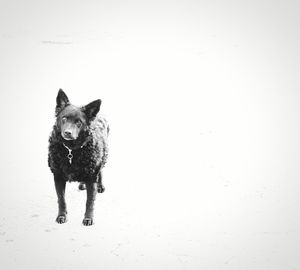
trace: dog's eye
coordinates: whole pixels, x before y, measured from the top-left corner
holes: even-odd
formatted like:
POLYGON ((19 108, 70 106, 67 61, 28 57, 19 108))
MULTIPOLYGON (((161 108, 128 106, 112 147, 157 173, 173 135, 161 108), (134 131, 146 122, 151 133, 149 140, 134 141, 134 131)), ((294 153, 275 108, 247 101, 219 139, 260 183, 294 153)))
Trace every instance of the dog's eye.
POLYGON ((81 121, 77 121, 76 123, 77 127, 79 127, 80 128, 82 124, 81 121))
POLYGON ((64 123, 67 121, 67 117, 63 117, 62 120, 63 124, 64 123))

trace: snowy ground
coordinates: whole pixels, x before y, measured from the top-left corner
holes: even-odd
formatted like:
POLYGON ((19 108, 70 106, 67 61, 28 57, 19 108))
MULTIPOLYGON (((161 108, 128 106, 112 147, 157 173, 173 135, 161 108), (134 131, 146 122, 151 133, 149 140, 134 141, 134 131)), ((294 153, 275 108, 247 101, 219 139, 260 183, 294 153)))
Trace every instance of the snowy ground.
POLYGON ((122 269, 170 269, 291 270, 300 269, 300 215, 299 211, 300 117, 299 74, 300 68, 299 3, 290 1, 110 1, 12 1, 0 0, 0 75, 1 120, 0 261, 0 269, 11 270, 122 269), (84 212, 85 193, 77 191, 77 184, 67 185, 68 223, 60 226, 54 222, 57 212, 56 197, 51 173, 47 166, 47 140, 54 121, 55 98, 59 88, 63 88, 73 103, 80 106, 100 97, 103 102, 101 109, 107 116, 111 126, 109 161, 104 171, 105 193, 97 197, 95 226, 85 227, 81 225, 84 212))

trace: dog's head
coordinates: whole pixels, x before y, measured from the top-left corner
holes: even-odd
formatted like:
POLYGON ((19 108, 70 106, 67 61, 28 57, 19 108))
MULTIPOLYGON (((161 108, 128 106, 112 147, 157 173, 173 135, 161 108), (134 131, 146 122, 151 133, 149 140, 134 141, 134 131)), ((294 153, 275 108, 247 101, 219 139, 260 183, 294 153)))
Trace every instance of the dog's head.
POLYGON ((100 109, 101 101, 100 99, 94 101, 83 107, 78 107, 70 104, 69 100, 67 96, 64 91, 60 89, 57 96, 56 101, 56 114, 57 120, 56 124, 61 135, 63 139, 70 141, 74 141, 79 137, 82 132, 86 130, 89 124, 96 116, 100 109))

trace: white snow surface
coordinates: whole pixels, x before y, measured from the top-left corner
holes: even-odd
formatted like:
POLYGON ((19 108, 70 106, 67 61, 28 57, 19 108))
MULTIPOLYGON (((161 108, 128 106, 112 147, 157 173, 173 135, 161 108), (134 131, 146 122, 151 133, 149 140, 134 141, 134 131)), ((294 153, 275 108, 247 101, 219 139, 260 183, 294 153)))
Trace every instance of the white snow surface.
POLYGON ((0 101, 1 124, 0 179, 0 270, 76 270, 89 269, 122 270, 167 269, 294 270, 300 268, 300 180, 300 98, 299 72, 300 68, 299 1, 193 1, 189 0, 169 1, 165 0, 139 1, 42 1, 0 0, 0 101), (59 87, 64 90, 74 105, 84 105, 98 98, 102 99, 101 112, 106 115, 110 125, 110 150, 108 162, 103 172, 105 191, 96 198, 95 226, 85 227, 81 224, 84 213, 86 194, 78 191, 75 183, 67 185, 68 222, 62 225, 56 224, 57 204, 52 174, 47 166, 48 138, 54 123, 55 100, 59 87))

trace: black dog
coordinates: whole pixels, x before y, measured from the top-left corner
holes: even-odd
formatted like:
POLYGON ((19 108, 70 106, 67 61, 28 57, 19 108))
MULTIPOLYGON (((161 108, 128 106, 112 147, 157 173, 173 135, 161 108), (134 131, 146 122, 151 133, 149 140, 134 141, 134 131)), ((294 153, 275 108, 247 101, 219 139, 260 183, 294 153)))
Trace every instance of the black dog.
POLYGON ((60 89, 57 96, 56 103, 56 121, 49 139, 49 147, 48 164, 54 176, 55 186, 58 199, 58 215, 56 219, 57 223, 65 223, 67 220, 67 209, 65 199, 65 187, 67 181, 76 181, 80 182, 79 188, 87 190, 86 212, 82 224, 88 226, 93 224, 93 217, 94 203, 97 191, 101 194, 104 190, 102 183, 102 175, 101 171, 105 164, 107 159, 108 151, 107 137, 109 132, 109 128, 107 122, 103 117, 97 116, 101 104, 101 100, 96 100, 83 107, 78 107, 71 105, 68 98, 64 92, 60 89))

